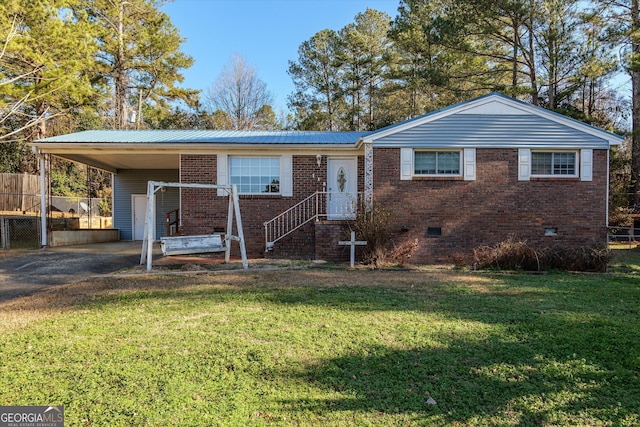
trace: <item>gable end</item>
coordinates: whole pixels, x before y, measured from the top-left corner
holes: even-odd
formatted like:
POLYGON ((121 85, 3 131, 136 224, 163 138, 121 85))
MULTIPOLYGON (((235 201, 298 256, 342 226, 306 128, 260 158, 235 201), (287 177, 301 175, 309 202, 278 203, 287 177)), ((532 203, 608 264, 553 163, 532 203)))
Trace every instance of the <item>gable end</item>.
POLYGON ((593 148, 609 149, 608 141, 539 116, 527 114, 513 115, 460 114, 459 113, 421 124, 405 130, 382 137, 374 142, 374 147, 378 148, 427 147, 449 147, 462 148, 466 147, 489 148, 517 148, 526 146, 532 148, 593 148))

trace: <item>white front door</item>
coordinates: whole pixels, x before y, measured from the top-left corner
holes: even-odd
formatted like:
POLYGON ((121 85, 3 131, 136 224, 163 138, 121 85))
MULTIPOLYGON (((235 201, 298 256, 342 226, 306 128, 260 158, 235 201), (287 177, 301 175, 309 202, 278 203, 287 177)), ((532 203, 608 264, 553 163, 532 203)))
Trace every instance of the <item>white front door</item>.
POLYGON ((144 235, 145 220, 147 209, 147 195, 132 195, 132 232, 133 240, 144 240, 144 235))
POLYGON ((354 219, 357 205, 357 158, 328 158, 327 206, 328 220, 350 219, 354 219))

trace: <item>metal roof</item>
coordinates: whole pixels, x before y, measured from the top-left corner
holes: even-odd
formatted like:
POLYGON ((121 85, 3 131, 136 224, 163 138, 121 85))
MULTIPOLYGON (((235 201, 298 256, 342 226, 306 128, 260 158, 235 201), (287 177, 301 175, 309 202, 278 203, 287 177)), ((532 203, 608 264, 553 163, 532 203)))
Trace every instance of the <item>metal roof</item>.
POLYGON ((36 143, 118 143, 179 144, 183 143, 200 144, 335 144, 354 145, 361 138, 371 132, 327 132, 305 131, 230 131, 208 130, 92 130, 40 139, 36 143))

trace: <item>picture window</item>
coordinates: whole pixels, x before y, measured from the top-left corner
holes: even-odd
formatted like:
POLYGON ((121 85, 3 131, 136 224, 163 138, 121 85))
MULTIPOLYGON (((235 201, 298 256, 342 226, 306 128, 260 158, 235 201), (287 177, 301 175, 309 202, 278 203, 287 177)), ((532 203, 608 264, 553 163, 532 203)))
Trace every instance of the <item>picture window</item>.
POLYGON ((261 158, 257 157, 230 157, 230 183, 237 185, 239 194, 280 194, 280 158, 276 157, 261 158))

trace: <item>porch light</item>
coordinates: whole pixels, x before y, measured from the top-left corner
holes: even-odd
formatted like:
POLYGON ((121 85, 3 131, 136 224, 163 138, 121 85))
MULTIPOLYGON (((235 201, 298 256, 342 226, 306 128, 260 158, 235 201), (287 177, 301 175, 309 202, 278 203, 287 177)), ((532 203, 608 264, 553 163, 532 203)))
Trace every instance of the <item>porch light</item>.
POLYGON ((316 157, 317 162, 317 166, 320 167, 321 165, 322 160, 322 156, 321 154, 317 154, 316 157))

